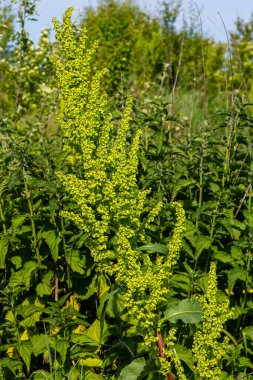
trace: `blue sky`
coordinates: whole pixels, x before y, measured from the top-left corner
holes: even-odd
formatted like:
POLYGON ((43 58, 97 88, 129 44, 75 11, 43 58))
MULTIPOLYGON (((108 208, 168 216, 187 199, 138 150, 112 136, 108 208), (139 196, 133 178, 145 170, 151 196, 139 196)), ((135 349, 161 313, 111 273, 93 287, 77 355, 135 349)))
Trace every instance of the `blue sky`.
MULTIPOLYGON (((225 41, 226 37, 218 12, 221 14, 227 29, 229 30, 233 29, 233 25, 235 20, 238 16, 246 20, 250 19, 250 14, 253 13, 253 0, 195 0, 201 10, 204 33, 218 40, 225 41)), ((37 22, 30 22, 27 27, 33 40, 36 42, 38 40, 39 32, 46 25, 52 27, 51 20, 54 16, 60 19, 63 13, 69 6, 73 6, 75 9, 75 17, 88 5, 97 5, 97 0, 41 0, 38 5, 39 16, 37 22)), ((159 1, 151 0, 137 0, 137 3, 146 11, 156 15, 159 10, 159 1)), ((191 0, 182 0, 186 20, 190 7, 194 7, 194 2, 191 0)))

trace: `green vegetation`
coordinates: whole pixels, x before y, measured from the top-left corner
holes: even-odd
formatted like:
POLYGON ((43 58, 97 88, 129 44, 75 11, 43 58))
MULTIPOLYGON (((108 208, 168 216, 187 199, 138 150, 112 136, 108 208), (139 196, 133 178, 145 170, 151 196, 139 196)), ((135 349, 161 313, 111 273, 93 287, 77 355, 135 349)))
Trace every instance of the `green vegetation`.
POLYGON ((1 139, 0 176, 0 379, 94 380, 99 379, 137 380, 236 379, 253 372, 253 303, 251 297, 253 290, 252 266, 253 224, 252 193, 253 167, 251 99, 252 93, 252 24, 237 20, 235 31, 230 33, 230 48, 203 36, 198 13, 180 29, 175 26, 181 10, 180 1, 163 2, 160 18, 152 18, 131 2, 101 1, 97 9, 87 8, 79 26, 71 22, 72 9, 67 10, 62 22, 54 19, 56 42, 50 43, 47 30, 43 30, 38 46, 34 46, 26 30, 26 21, 36 13, 36 1, 20 0, 17 16, 10 6, 2 7, 0 17, 2 38, 0 46, 0 135, 1 139), (15 17, 21 28, 15 33, 13 26, 15 17))

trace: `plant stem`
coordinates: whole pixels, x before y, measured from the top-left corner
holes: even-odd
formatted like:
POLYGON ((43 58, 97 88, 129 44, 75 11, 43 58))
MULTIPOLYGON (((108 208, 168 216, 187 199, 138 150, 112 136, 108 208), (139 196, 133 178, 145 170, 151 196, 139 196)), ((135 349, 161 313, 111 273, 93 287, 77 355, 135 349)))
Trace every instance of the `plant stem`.
POLYGON ((3 201, 1 198, 0 203, 0 216, 3 228, 4 235, 5 233, 6 235, 7 230, 6 223, 6 221, 3 209, 3 201))
MULTIPOLYGON (((198 208, 199 210, 202 204, 203 196, 203 152, 201 148, 200 164, 199 171, 199 197, 198 204, 198 208)), ((196 229, 198 229, 199 219, 199 212, 196 221, 196 229)))
MULTIPOLYGON (((164 352, 163 354, 164 344, 163 339, 161 333, 157 332, 157 336, 158 340, 157 343, 159 351, 159 356, 160 358, 164 358, 164 352)), ((167 380, 174 380, 174 378, 172 374, 171 373, 167 373, 166 376, 167 380)))
POLYGON ((23 168, 23 175, 25 190, 25 195, 28 203, 29 213, 31 223, 33 242, 33 244, 36 256, 39 266, 41 266, 41 259, 39 250, 38 245, 37 234, 36 230, 34 214, 33 207, 32 203, 30 199, 30 193, 28 187, 27 180, 27 176, 24 166, 23 168))
POLYGON ((63 246, 63 250, 65 258, 66 263, 67 281, 68 289, 72 288, 71 287, 71 283, 70 268, 68 261, 67 252, 67 248, 65 236, 65 228, 64 223, 62 217, 61 220, 61 230, 63 246))

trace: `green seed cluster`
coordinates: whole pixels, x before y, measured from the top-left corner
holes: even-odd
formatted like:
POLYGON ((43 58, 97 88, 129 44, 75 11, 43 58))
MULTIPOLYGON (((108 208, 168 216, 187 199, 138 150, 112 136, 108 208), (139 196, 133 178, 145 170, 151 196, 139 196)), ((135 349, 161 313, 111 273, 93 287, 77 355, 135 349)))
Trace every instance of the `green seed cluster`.
POLYGON ((146 230, 158 215, 163 206, 162 202, 158 203, 145 219, 143 218, 144 204, 149 190, 140 191, 137 184, 138 151, 141 132, 139 129, 129 144, 128 137, 133 102, 131 96, 127 99, 124 113, 120 124, 117 128, 112 122, 112 117, 108 110, 106 94, 100 92, 100 81, 106 70, 99 71, 92 76, 91 61, 97 46, 95 43, 87 52, 85 48, 86 31, 77 32, 71 22, 72 8, 65 13, 63 25, 54 20, 57 41, 59 46, 52 59, 56 69, 61 99, 61 113, 58 120, 64 133, 66 150, 74 154, 82 165, 83 174, 79 177, 71 174, 58 173, 66 189, 78 206, 79 212, 62 211, 61 215, 70 219, 85 232, 85 242, 100 270, 115 277, 115 282, 124 288, 125 305, 130 315, 135 315, 138 322, 138 333, 142 335, 147 346, 154 346, 157 341, 156 334, 159 316, 159 310, 168 292, 168 280, 172 274, 172 268, 178 259, 185 220, 184 210, 178 202, 171 205, 175 208, 176 222, 167 257, 158 255, 154 257, 137 248, 146 241, 146 230))
POLYGON ((196 360, 197 361, 196 370, 201 379, 218 379, 221 374, 221 365, 220 363, 221 359, 228 348, 228 339, 226 336, 222 342, 220 341, 224 323, 233 316, 233 311, 229 309, 229 305, 228 301, 221 304, 217 302, 217 287, 216 264, 212 263, 210 268, 207 293, 203 296, 200 299, 203 311, 203 323, 201 329, 197 331, 194 337, 193 349, 192 350, 196 360))

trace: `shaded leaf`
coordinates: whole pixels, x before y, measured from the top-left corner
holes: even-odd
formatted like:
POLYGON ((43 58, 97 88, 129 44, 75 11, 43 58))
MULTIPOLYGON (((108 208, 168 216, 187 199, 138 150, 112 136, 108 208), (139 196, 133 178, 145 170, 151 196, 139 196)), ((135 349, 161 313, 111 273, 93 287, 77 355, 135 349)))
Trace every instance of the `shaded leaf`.
POLYGON ((32 351, 32 347, 31 343, 26 341, 22 341, 22 343, 18 345, 17 346, 17 350, 22 359, 26 365, 28 373, 30 370, 30 364, 32 351))
POLYGON ((122 370, 117 380, 137 380, 139 376, 143 371, 146 364, 146 362, 145 358, 141 357, 132 361, 129 365, 122 369, 122 370))
POLYGON ((60 354, 62 361, 63 365, 65 363, 66 359, 67 352, 69 347, 69 344, 67 340, 63 339, 57 339, 56 342, 56 349, 59 354, 60 354))
POLYGON ((41 237, 44 238, 50 249, 51 254, 54 261, 56 262, 58 258, 59 252, 59 245, 61 241, 61 239, 58 235, 57 237, 56 231, 52 230, 48 230, 50 231, 45 231, 40 234, 41 237))
POLYGON ((156 243, 158 244, 152 244, 144 245, 138 248, 138 250, 149 251, 161 253, 166 255, 167 253, 168 255, 168 247, 166 245, 160 244, 156 243))
POLYGON ((71 250, 71 251, 67 253, 67 259, 68 263, 73 271, 78 273, 83 274, 85 273, 86 262, 85 258, 79 251, 75 250, 71 250))
POLYGON ((164 320, 168 320, 172 323, 176 323, 180 318, 184 323, 197 323, 201 321, 202 319, 202 311, 200 302, 196 300, 185 299, 181 301, 180 301, 178 305, 173 305, 166 309, 165 313, 164 320))
POLYGON ((42 334, 37 334, 39 335, 34 335, 30 337, 30 341, 32 345, 32 351, 35 356, 37 356, 41 354, 45 350, 47 343, 46 335, 42 334))
POLYGON ((244 269, 239 267, 232 269, 227 272, 228 280, 228 289, 230 293, 233 289, 236 282, 237 281, 239 280, 246 281, 246 274, 244 269))

